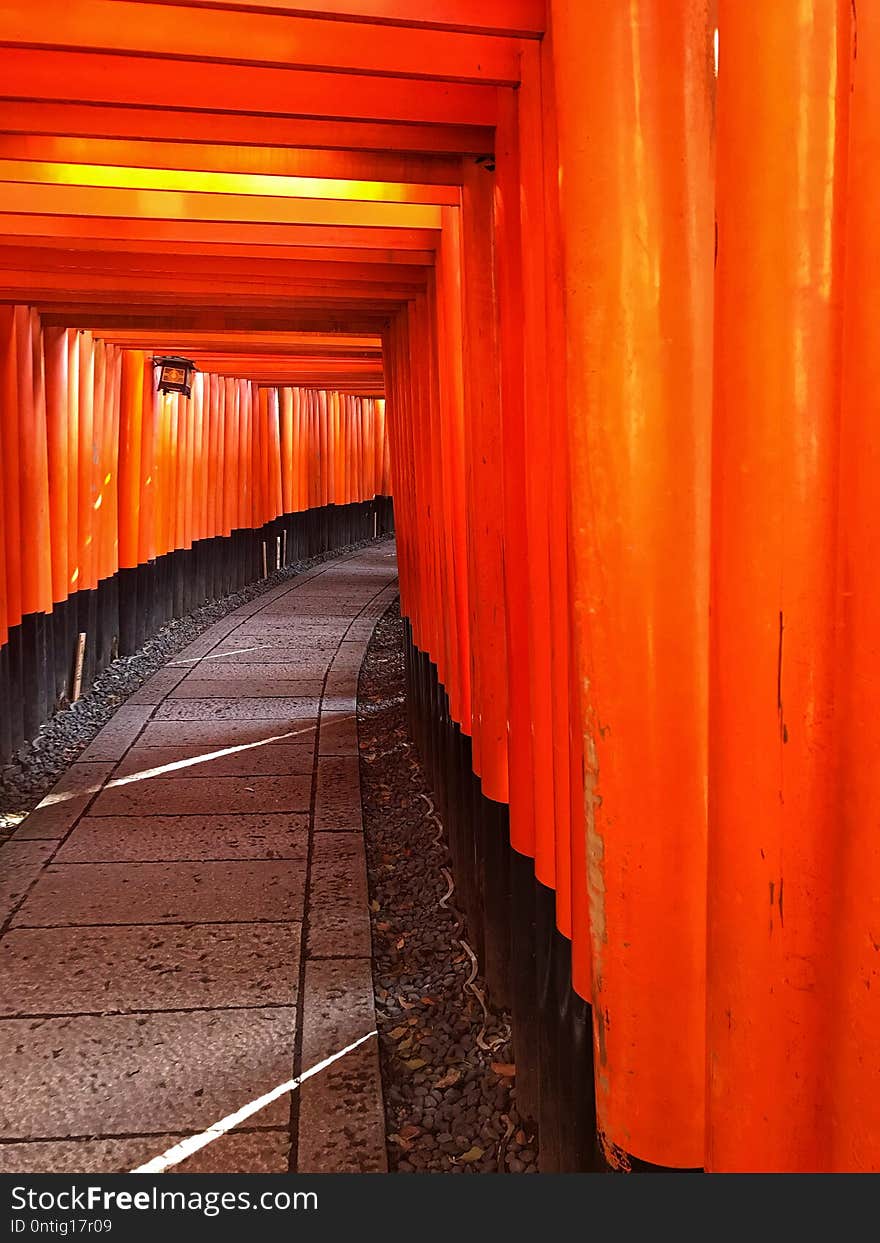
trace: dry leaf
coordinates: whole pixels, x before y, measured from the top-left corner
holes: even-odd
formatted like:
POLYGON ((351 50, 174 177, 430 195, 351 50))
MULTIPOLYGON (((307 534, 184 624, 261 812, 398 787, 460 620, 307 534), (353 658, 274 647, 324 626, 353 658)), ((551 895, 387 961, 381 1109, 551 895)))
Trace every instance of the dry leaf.
POLYGON ((429 996, 422 996, 420 999, 421 1003, 427 1006, 433 1006, 437 1004, 437 999, 433 997, 429 996))
POLYGON ((396 1041, 401 1039, 404 1035, 408 1034, 408 1028, 405 1026, 398 1026, 389 1033, 391 1039, 396 1041))
POLYGON ((446 1073, 435 1085, 436 1088, 441 1089, 453 1086, 459 1082, 461 1078, 461 1072, 457 1067, 452 1067, 446 1073))
POLYGON ((421 1134, 421 1129, 418 1125, 412 1124, 408 1124, 401 1128, 400 1133, 401 1137, 405 1139, 410 1140, 421 1134))
POLYGON ((406 940, 405 936, 401 936, 396 943, 396 948, 399 950, 405 947, 406 940))
POLYGON ((405 1064, 410 1070, 417 1070, 423 1068, 426 1064, 425 1060, 418 1058, 414 1058, 406 1061, 405 1064))
POLYGON ((514 1063, 507 1063, 491 1062, 491 1069, 497 1076, 512 1078, 516 1076, 516 1068, 514 1063))
POLYGON ((372 912, 377 913, 380 909, 380 905, 378 901, 374 899, 370 903, 370 908, 372 912))
POLYGON ((473 1146, 464 1153, 459 1156, 457 1160, 462 1163, 471 1163, 480 1159, 484 1154, 484 1149, 478 1146, 473 1146))
POLYGON ((406 1001, 402 995, 398 994, 397 999, 401 1007, 406 1010, 410 1010, 413 1009, 416 1003, 413 1003, 406 1001))

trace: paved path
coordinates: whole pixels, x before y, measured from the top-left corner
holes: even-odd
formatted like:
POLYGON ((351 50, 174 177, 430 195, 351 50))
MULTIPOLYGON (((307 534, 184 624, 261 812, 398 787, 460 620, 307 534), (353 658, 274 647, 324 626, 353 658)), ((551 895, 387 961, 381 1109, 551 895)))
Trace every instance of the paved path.
MULTIPOLYGON (((129 699, 0 853, 0 1172, 134 1170, 374 1030, 370 933, 357 752, 356 701, 358 672, 374 624, 397 592, 393 544, 384 543, 323 565, 247 604, 212 626, 129 699)), ((385 1143, 378 1055, 375 1036, 173 1168, 188 1172, 249 1172, 385 1170, 385 1143)))

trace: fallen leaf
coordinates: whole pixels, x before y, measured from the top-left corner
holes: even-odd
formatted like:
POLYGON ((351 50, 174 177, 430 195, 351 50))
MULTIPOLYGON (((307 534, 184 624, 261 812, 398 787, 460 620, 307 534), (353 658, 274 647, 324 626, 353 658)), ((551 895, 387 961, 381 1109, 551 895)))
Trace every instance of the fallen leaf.
POLYGON ((406 1061, 405 1064, 410 1070, 417 1070, 423 1068, 426 1064, 425 1060, 418 1058, 414 1058, 406 1061))
POLYGON ((380 905, 378 901, 374 899, 370 903, 370 909, 376 914, 380 909, 380 905))
POLYGON ((433 1006, 437 1004, 437 999, 433 997, 429 996, 422 996, 420 999, 421 1003, 428 1006, 433 1006))
POLYGON ((412 1124, 408 1124, 401 1128, 400 1133, 401 1137, 405 1139, 410 1140, 421 1134, 421 1129, 418 1125, 412 1124))
POLYGON ((396 947, 398 950, 403 949, 406 943, 406 939, 403 935, 396 941, 396 947))
POLYGON ((412 1145, 409 1140, 398 1134, 392 1134, 388 1136, 389 1141, 393 1143, 404 1151, 409 1152, 411 1149, 412 1145))
POLYGON ((514 1063, 507 1063, 491 1062, 491 1069, 497 1076, 513 1078, 516 1074, 516 1068, 514 1063))
POLYGON ((462 1163, 471 1163, 480 1159, 484 1154, 484 1149, 478 1146, 473 1146, 464 1153, 459 1156, 457 1160, 462 1163))
POLYGON ((416 1003, 412 1003, 405 1000, 402 995, 398 994, 397 999, 401 1007, 406 1010, 409 1010, 413 1009, 416 1003))
POLYGON ((391 1039, 396 1041, 401 1039, 404 1035, 408 1034, 408 1026, 398 1026, 389 1033, 391 1039))
POLYGON ((457 1067, 452 1067, 446 1073, 435 1085, 436 1088, 441 1089, 453 1086, 459 1082, 461 1078, 461 1072, 457 1067))

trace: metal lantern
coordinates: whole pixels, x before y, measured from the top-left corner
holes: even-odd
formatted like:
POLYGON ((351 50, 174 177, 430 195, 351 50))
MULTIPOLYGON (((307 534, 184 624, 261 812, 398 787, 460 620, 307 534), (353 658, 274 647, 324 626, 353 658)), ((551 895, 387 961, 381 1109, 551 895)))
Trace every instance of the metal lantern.
POLYGON ((164 393, 176 392, 181 393, 188 398, 191 396, 192 376, 196 369, 192 361, 183 357, 175 356, 161 356, 153 358, 154 365, 159 367, 158 390, 164 393))

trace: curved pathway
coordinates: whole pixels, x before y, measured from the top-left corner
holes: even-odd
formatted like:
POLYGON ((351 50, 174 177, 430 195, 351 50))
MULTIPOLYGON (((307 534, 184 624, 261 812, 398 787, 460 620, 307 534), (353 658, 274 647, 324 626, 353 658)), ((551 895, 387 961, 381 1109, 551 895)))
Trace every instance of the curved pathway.
POLYGON ((144 1167, 190 1172, 381 1171, 386 1159, 371 973, 371 945, 358 767, 356 709, 358 672, 375 622, 397 593, 394 545, 386 542, 330 561, 250 602, 210 627, 126 702, 0 853, 0 1172, 121 1171, 144 1167))

